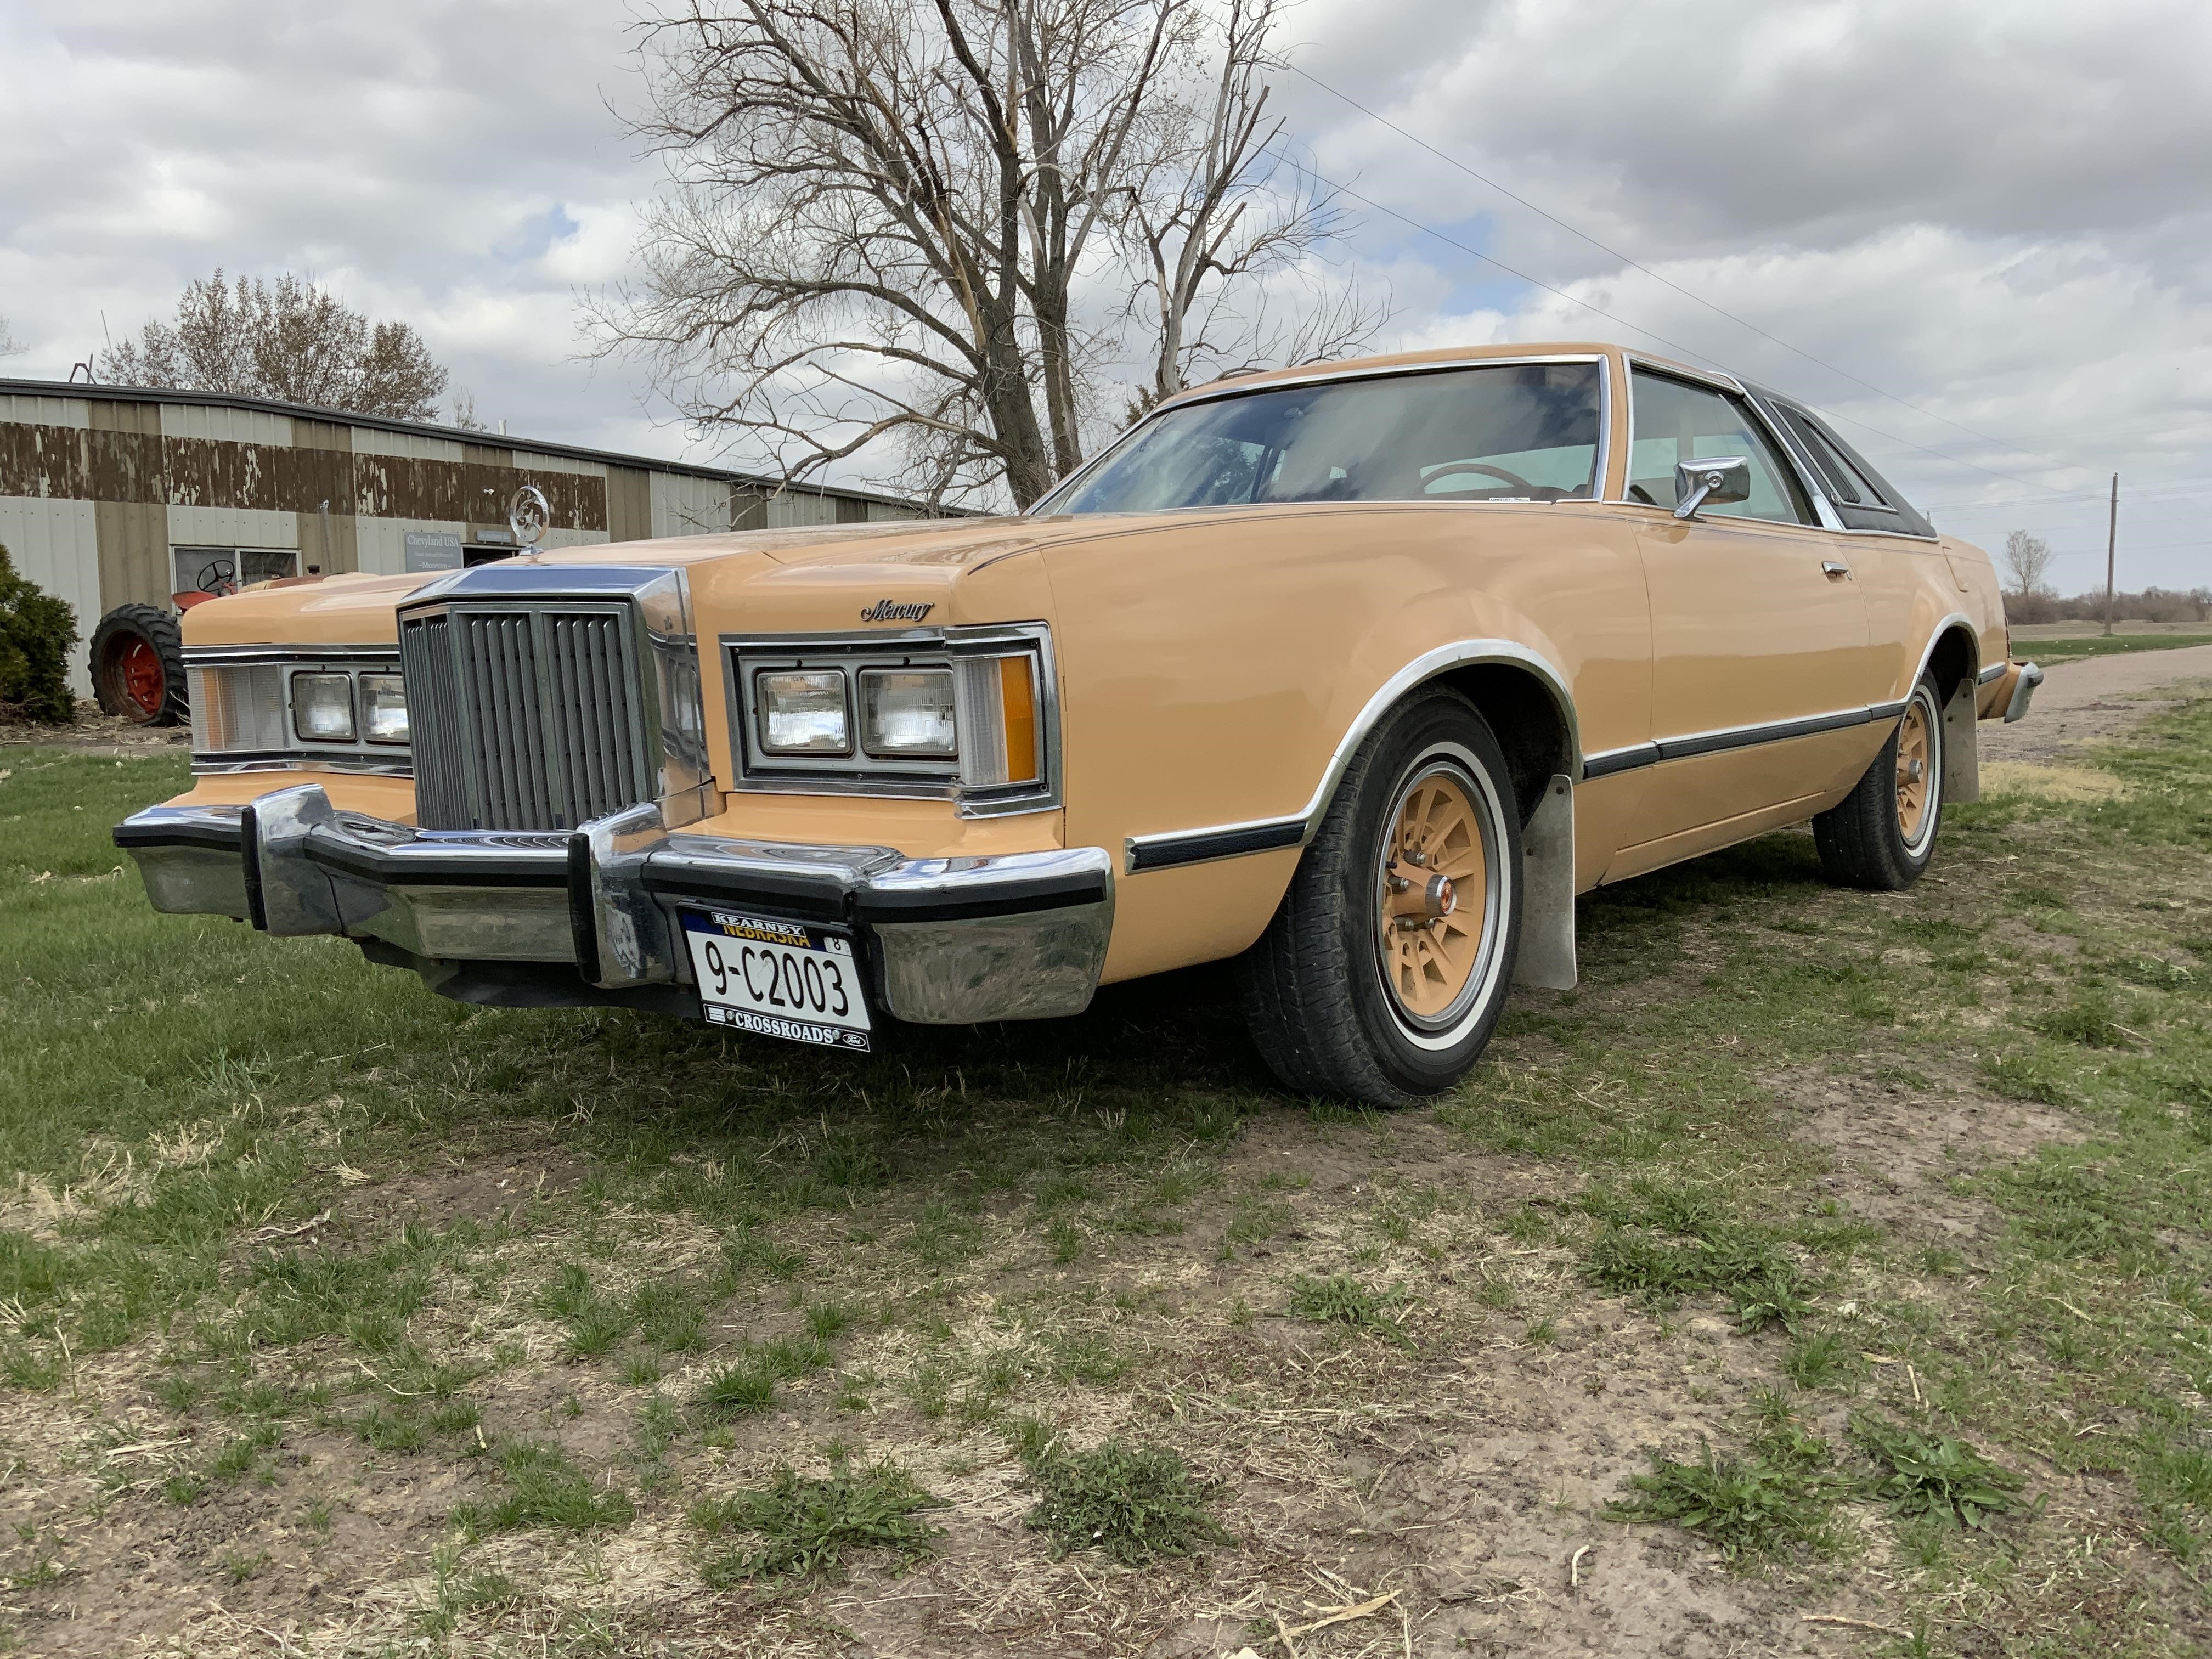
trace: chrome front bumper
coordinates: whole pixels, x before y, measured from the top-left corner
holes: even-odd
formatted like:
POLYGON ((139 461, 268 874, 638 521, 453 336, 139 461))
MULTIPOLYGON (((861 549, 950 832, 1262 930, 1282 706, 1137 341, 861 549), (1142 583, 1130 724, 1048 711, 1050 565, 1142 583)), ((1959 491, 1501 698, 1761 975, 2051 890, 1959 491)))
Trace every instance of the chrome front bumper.
POLYGON ((665 830, 649 803, 599 819, 570 834, 424 831, 336 809, 319 785, 280 789, 246 806, 150 807, 116 827, 115 843, 134 857, 157 911, 235 915, 274 935, 329 934, 380 942, 425 963, 465 963, 495 976, 498 964, 565 964, 613 1001, 628 991, 691 985, 691 969, 676 914, 679 907, 734 909, 852 927, 864 942, 879 1006, 907 1022, 953 1024, 1074 1015, 1089 1005, 1103 967, 1114 910, 1111 861, 1104 849, 1086 848, 955 859, 908 860, 890 848, 766 842, 665 830))

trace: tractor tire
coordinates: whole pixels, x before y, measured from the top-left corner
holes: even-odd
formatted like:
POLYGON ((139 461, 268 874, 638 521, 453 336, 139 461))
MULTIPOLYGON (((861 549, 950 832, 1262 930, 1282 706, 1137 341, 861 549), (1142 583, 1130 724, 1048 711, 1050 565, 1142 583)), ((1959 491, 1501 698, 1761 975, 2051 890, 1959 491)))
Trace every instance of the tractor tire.
POLYGON ((164 611, 139 603, 115 606, 100 619, 90 642, 88 670, 101 711, 149 726, 172 726, 190 720, 180 630, 177 619, 164 611))

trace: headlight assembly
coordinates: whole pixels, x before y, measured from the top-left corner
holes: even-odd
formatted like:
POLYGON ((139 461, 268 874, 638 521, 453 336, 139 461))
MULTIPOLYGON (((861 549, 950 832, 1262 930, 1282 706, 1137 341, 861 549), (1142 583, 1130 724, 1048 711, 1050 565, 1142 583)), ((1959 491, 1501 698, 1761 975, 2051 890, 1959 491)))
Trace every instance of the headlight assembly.
POLYGON ((319 652, 228 646, 185 648, 195 770, 202 773, 304 767, 404 775, 411 769, 411 726, 404 679, 389 651, 353 646, 319 652))
POLYGON ((723 637, 737 749, 734 787, 750 790, 951 798, 966 816, 1034 811, 1058 804, 1057 740, 1049 633, 1041 623, 908 631, 894 638, 827 636, 723 637))

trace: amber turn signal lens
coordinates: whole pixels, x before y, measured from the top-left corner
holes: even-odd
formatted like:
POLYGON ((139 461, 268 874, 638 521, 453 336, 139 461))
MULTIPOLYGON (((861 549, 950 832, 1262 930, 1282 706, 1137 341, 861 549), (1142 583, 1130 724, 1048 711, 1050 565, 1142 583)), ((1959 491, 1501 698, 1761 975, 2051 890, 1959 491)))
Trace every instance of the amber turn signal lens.
POLYGON ((1026 653, 999 659, 1006 762, 1006 777, 1009 781, 1033 781, 1039 775, 1037 720, 1032 670, 1033 657, 1026 653))

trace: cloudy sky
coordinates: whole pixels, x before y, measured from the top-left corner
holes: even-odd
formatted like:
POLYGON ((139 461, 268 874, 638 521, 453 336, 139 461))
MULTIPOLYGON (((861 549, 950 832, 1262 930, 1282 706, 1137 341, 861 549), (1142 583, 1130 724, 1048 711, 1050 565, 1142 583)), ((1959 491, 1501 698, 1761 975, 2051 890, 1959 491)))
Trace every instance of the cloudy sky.
MULTIPOLYGON (((1626 0, 1304 0, 1276 96, 1314 169, 1369 202, 1339 258, 1366 283, 1387 283, 1397 308, 1382 345, 1599 336, 1723 364, 1820 405, 1945 528, 1993 546, 2016 526, 2050 538, 2068 592, 2102 584, 2105 483, 2122 472, 2121 581, 2212 586, 2212 9, 2185 0, 1986 0, 1658 6, 1626 0)), ((74 361, 167 310, 185 279, 214 269, 312 273, 372 313, 414 320, 486 417, 525 434, 706 459, 629 367, 579 359, 576 294, 621 277, 654 168, 635 156, 617 115, 637 100, 625 7, 586 0, 329 6, 160 0, 21 0, 0 9, 0 312, 26 349, 0 361, 0 374, 61 379, 74 361)))

